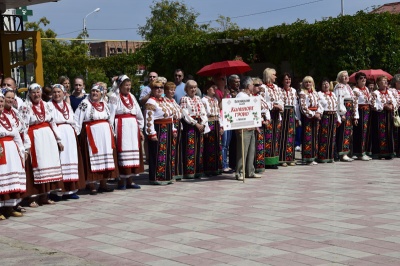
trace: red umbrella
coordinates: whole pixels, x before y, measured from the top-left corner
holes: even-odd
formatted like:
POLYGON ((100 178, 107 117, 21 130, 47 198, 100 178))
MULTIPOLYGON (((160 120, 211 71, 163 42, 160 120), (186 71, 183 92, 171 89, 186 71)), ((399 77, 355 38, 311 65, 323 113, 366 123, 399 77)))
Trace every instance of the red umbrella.
POLYGON ((373 80, 375 81, 377 77, 382 76, 382 75, 386 76, 389 80, 393 78, 393 76, 386 72, 381 69, 371 69, 367 70, 359 70, 359 71, 354 73, 349 77, 349 81, 352 83, 356 83, 355 77, 356 73, 361 72, 362 72, 365 74, 366 74, 368 80, 373 80))
POLYGON ((230 61, 226 61, 216 62, 205 66, 197 72, 198 75, 205 76, 213 76, 218 74, 229 75, 235 74, 239 74, 250 71, 251 70, 250 66, 242 61, 236 60, 232 60, 230 61))

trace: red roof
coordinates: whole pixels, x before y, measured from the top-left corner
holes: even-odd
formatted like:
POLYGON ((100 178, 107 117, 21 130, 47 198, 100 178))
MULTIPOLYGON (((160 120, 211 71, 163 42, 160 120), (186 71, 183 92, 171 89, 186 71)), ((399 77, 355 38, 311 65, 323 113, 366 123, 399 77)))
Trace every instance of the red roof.
POLYGON ((394 14, 399 14, 400 12, 400 2, 395 2, 391 3, 385 4, 377 8, 370 12, 371 13, 381 13, 388 12, 394 14))

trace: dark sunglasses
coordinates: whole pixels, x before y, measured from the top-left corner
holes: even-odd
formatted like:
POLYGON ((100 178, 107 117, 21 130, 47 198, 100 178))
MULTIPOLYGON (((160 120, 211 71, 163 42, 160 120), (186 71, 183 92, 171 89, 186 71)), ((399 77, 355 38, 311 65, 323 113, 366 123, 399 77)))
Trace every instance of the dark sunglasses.
POLYGON ((160 86, 157 86, 153 87, 153 89, 164 89, 164 87, 160 86))
POLYGON ((175 77, 182 77, 182 75, 175 75, 175 77))
POLYGON ((256 87, 262 86, 261 85, 261 84, 252 84, 256 87))

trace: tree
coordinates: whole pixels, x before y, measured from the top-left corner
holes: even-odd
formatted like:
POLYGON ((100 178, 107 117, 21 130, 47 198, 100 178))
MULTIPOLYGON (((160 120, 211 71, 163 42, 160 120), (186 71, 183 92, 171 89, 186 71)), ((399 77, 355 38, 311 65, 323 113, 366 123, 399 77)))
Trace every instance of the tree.
POLYGON ((206 29, 208 25, 204 25, 200 26, 195 22, 200 13, 195 12, 192 8, 188 8, 183 2, 176 1, 162 0, 158 2, 154 1, 150 7, 151 9, 151 17, 146 19, 146 24, 143 26, 138 25, 138 33, 145 39, 151 41, 157 38, 164 38, 173 35, 184 35, 204 29, 206 29))
POLYGON ((226 17, 222 15, 220 15, 219 14, 218 19, 215 20, 217 24, 218 22, 219 27, 215 28, 209 28, 208 32, 218 32, 231 31, 235 31, 240 30, 240 27, 234 22, 232 22, 230 17, 226 17))

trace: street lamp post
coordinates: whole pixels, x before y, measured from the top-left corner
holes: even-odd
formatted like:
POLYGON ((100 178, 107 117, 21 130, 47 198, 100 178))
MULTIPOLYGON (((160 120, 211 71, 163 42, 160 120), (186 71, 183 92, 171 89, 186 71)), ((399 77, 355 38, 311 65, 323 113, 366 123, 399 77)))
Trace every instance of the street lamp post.
MULTIPOLYGON (((96 9, 86 15, 83 20, 83 37, 86 50, 87 50, 86 53, 87 56, 90 56, 90 51, 88 47, 86 47, 86 37, 87 33, 86 24, 86 18, 90 15, 96 12, 99 12, 100 10, 100 8, 96 8, 96 9)), ((88 78, 88 75, 87 66, 85 70, 86 82, 88 78)))
POLYGON ((96 8, 96 9, 86 15, 83 20, 83 31, 84 35, 83 36, 84 40, 84 44, 86 44, 86 36, 87 32, 86 25, 86 18, 90 15, 96 12, 99 12, 100 10, 100 8, 96 8))

